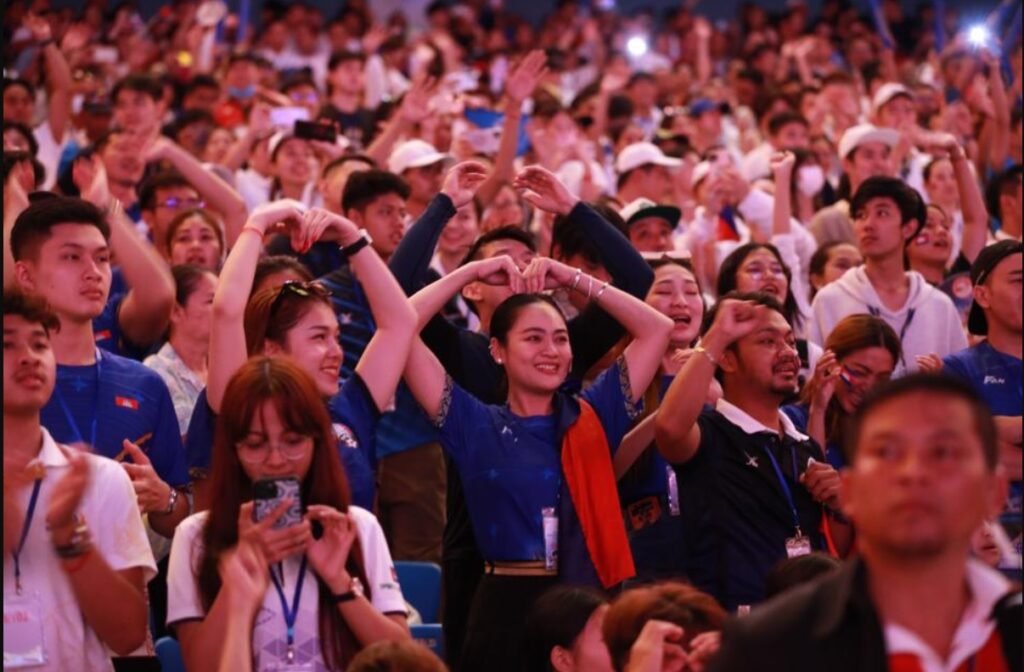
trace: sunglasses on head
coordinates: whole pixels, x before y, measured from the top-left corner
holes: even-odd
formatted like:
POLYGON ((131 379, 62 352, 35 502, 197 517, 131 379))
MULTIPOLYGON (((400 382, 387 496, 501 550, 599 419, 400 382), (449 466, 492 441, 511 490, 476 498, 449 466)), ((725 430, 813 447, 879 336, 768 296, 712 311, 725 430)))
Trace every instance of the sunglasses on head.
POLYGON ((269 314, 272 320, 277 310, 283 301, 285 296, 295 296, 304 298, 313 297, 318 297, 328 299, 331 297, 331 292, 322 285, 316 282, 304 282, 291 280, 283 283, 280 288, 270 307, 269 314))

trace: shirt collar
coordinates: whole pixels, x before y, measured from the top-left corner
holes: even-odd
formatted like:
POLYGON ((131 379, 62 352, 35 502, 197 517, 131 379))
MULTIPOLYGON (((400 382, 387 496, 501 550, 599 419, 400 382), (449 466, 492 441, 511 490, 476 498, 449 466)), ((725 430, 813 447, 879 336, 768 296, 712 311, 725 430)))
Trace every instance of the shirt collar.
MULTIPOLYGON (((752 417, 740 408, 721 397, 716 404, 716 410, 730 422, 737 426, 748 435, 765 432, 777 434, 777 429, 768 427, 752 417)), ((779 410, 778 414, 782 428, 786 435, 798 441, 808 441, 810 437, 798 431, 792 421, 786 414, 779 410)))
POLYGON ((34 461, 46 468, 58 468, 68 466, 68 459, 46 428, 42 428, 42 446, 40 452, 34 461))

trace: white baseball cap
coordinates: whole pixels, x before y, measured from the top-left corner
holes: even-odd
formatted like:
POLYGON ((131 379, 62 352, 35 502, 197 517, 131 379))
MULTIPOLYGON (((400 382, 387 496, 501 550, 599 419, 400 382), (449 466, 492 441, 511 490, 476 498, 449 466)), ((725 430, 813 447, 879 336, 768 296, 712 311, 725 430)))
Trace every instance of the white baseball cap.
POLYGON ((895 82, 888 82, 879 87, 873 98, 872 105, 872 109, 875 114, 885 105, 896 97, 903 96, 907 97, 913 100, 912 92, 902 84, 895 82))
POLYGON ((683 162, 679 159, 666 156, 657 146, 649 142, 640 142, 629 145, 621 151, 616 159, 615 166, 616 172, 621 175, 644 165, 650 164, 672 168, 680 166, 683 162))
POLYGON ((454 158, 449 154, 439 152, 434 146, 420 139, 411 139, 401 144, 393 151, 388 160, 388 171, 399 175, 407 169, 427 166, 442 161, 449 161, 454 158))
POLYGON ((881 142, 891 148, 899 142, 900 133, 892 129, 877 127, 871 124, 861 124, 848 128, 840 139, 838 146, 839 158, 844 159, 855 149, 863 144, 871 142, 881 142))
POLYGON ((707 177, 711 171, 713 163, 706 161, 701 161, 692 169, 690 181, 691 189, 696 187, 699 183, 707 177))
POLYGON ((653 217, 665 220, 674 228, 678 223, 681 216, 681 210, 675 206, 658 204, 652 200, 640 197, 634 200, 625 206, 619 213, 628 226, 635 222, 649 217, 653 217))

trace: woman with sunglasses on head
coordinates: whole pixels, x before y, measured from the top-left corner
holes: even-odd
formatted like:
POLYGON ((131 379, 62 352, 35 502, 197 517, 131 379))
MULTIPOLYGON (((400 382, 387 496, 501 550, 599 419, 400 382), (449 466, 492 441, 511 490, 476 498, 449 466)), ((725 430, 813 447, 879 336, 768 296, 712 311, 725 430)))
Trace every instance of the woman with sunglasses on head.
POLYGON ((635 574, 615 489, 612 454, 642 406, 642 396, 659 369, 673 321, 637 299, 574 268, 546 258, 535 258, 523 273, 507 255, 469 263, 420 291, 411 299, 421 328, 465 285, 474 281, 508 286, 514 294, 499 305, 490 322, 490 353, 507 375, 507 403, 498 405, 485 404, 453 382, 432 352, 419 340, 415 342, 405 377, 414 396, 440 430, 441 444, 459 472, 477 542, 488 567, 471 606, 467 639, 461 652, 463 670, 519 670, 524 620, 532 600, 554 583, 571 583, 612 588, 635 574), (550 297, 538 292, 559 287, 582 293, 621 324, 633 339, 620 359, 577 397, 562 390, 573 364, 566 319, 550 297))
POLYGON ((293 359, 264 355, 243 362, 223 388, 214 450, 211 509, 186 518, 176 531, 170 559, 168 623, 174 626, 189 671, 216 670, 233 618, 247 618, 254 670, 342 671, 360 649, 375 642, 408 639, 404 599, 393 577, 392 561, 380 525, 371 513, 352 504, 348 482, 339 460, 330 416, 322 401, 322 386, 293 359), (254 547, 248 562, 261 564, 259 575, 269 564, 270 584, 263 582, 265 593, 258 608, 245 615, 222 580, 222 568, 239 542, 254 547), (287 494, 269 507, 256 506, 256 482, 294 478, 298 482, 297 501, 287 494))
MULTIPOLYGON (((400 380, 415 327, 415 316, 402 290, 379 257, 369 247, 369 237, 349 220, 322 209, 306 209, 301 203, 285 199, 255 209, 225 264, 214 300, 207 396, 208 408, 216 414, 222 404, 227 381, 250 355, 291 356, 313 379, 332 416, 341 460, 347 472, 355 504, 372 510, 374 495, 374 428, 382 410, 388 405, 400 380), (293 249, 304 251, 320 239, 338 243, 364 287, 377 328, 352 377, 339 387, 339 377, 343 354, 339 341, 340 328, 326 289, 315 283, 289 283, 265 289, 249 298, 265 235, 278 231, 290 233, 293 249)), ((210 465, 209 455, 189 455, 191 469, 204 469, 210 465)))

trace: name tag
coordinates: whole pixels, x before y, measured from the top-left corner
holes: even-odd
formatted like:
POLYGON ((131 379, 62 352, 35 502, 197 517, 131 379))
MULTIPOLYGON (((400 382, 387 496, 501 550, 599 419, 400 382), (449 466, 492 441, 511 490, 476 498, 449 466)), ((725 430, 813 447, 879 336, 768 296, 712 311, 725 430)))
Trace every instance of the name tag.
POLYGON ((553 507, 546 507, 542 509, 542 520, 545 551, 545 569, 550 570, 557 570, 558 566, 558 536, 559 522, 556 511, 553 507))
POLYGON ((812 551, 810 540, 807 536, 800 535, 786 539, 786 550, 788 559, 810 554, 812 551))
POLYGON ((3 631, 4 669, 29 668, 45 664, 46 660, 43 637, 42 615, 42 606, 38 594, 20 596, 12 595, 4 595, 4 626, 3 631))

